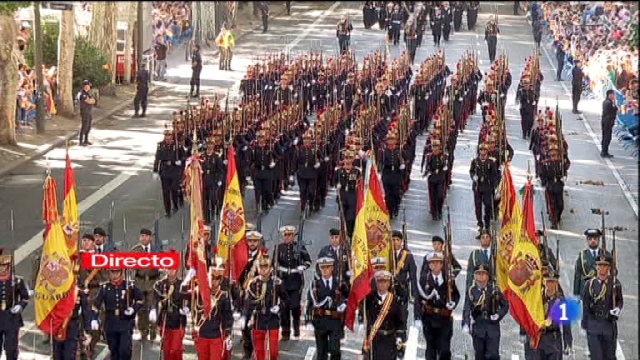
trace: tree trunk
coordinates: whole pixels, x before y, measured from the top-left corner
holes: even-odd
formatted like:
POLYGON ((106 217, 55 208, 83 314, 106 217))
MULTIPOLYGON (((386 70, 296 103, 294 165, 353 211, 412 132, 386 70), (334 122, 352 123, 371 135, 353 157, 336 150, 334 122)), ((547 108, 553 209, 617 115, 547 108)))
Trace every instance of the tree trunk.
POLYGON ((132 51, 134 35, 137 30, 135 27, 137 16, 137 10, 138 2, 129 2, 126 4, 127 16, 127 31, 125 41, 125 47, 124 82, 127 83, 131 83, 131 77, 132 51))
POLYGON ((236 28, 236 19, 237 1, 227 1, 227 15, 226 17, 228 25, 232 28, 236 28))
POLYGON ((105 2, 104 9, 104 26, 103 30, 104 34, 104 38, 102 43, 100 43, 100 47, 108 62, 111 66, 112 74, 112 82, 115 83, 117 59, 117 2, 105 2))
POLYGON ((201 7, 201 17, 199 23, 202 27, 202 41, 208 46, 213 46, 215 43, 215 39, 217 35, 217 32, 215 28, 216 24, 216 20, 215 11, 217 6, 212 3, 204 3, 200 5, 201 7))
POLYGON ((17 81, 18 77, 18 72, 16 59, 18 51, 16 47, 17 32, 16 23, 12 16, 0 16, 0 55, 0 144, 4 145, 8 144, 12 145, 16 145, 15 119, 16 111, 16 101, 18 85, 17 81))
POLYGON ((91 43, 101 45, 104 41, 104 36, 105 32, 104 25, 105 24, 104 9, 106 2, 92 2, 92 13, 91 24, 89 28, 89 39, 91 43))
POLYGON ((58 86, 59 96, 58 112, 62 115, 69 117, 73 116, 74 103, 73 88, 73 67, 75 47, 74 26, 74 15, 73 11, 62 11, 61 17, 60 38, 60 60, 58 66, 58 78, 59 82, 58 86))

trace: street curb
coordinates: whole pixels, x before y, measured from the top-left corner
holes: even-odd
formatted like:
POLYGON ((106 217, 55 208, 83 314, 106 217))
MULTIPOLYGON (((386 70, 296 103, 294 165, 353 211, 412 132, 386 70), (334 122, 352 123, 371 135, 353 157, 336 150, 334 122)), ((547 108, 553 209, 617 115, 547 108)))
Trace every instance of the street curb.
MULTIPOLYGON (((71 131, 66 134, 47 144, 42 145, 39 149, 28 155, 12 162, 0 170, 0 178, 10 173, 17 168, 29 162, 46 154, 55 148, 61 146, 71 139, 77 136, 78 131, 71 131)), ((103 121, 124 109, 132 105, 133 100, 123 101, 101 116, 95 118, 92 122, 92 126, 98 124, 103 121)), ((149 91, 149 96, 165 86, 157 85, 151 87, 149 91)))

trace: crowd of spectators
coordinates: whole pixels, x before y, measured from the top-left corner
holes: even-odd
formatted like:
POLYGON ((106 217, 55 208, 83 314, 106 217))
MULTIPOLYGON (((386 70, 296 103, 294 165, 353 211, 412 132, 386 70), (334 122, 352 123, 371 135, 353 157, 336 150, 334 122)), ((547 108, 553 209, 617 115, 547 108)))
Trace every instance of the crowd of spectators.
POLYGON ((152 24, 154 32, 154 40, 159 36, 164 37, 165 42, 168 46, 169 50, 174 47, 190 39, 193 32, 191 21, 191 2, 185 1, 176 1, 172 2, 152 2, 152 24))

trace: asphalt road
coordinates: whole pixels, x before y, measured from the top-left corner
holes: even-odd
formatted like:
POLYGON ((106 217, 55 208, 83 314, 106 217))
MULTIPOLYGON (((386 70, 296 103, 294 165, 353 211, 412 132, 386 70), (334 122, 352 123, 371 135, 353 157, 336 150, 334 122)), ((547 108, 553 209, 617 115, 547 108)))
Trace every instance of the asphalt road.
MULTIPOLYGON (((172 111, 185 106, 190 72, 188 62, 169 68, 167 87, 158 91, 151 101, 146 120, 131 119, 132 108, 95 127, 91 134, 94 145, 86 148, 72 147, 70 154, 75 164, 83 232, 107 223, 111 201, 115 203, 115 236, 121 248, 133 246, 140 227, 150 227, 157 213, 162 213, 158 182, 152 181, 150 169, 156 144, 172 111), (127 230, 122 228, 126 216, 127 230)), ((611 212, 607 219, 608 224, 622 226, 628 229, 618 235, 620 280, 623 285, 625 305, 619 325, 620 359, 637 359, 639 355, 637 337, 638 289, 638 231, 636 218, 610 169, 599 156, 598 151, 584 127, 570 112, 570 101, 559 83, 553 81, 552 65, 542 56, 541 69, 545 77, 540 103, 555 107, 557 96, 564 116, 564 132, 569 143, 569 153, 572 163, 566 188, 566 210, 560 231, 550 231, 550 241, 555 250, 555 238, 560 239, 561 279, 564 289, 571 289, 575 257, 585 244, 582 234, 587 227, 599 227, 599 217, 591 215, 590 208, 605 208, 611 212), (590 179, 603 181, 604 186, 583 185, 579 182, 590 179)), ((270 21, 269 33, 251 35, 237 45, 233 61, 233 72, 217 71, 217 63, 206 52, 201 94, 225 94, 231 86, 231 103, 236 99, 238 85, 246 67, 263 51, 277 52, 287 44, 293 53, 322 48, 326 58, 336 55, 335 25, 342 13, 348 11, 355 28, 351 41, 359 59, 382 46, 384 33, 378 29, 364 30, 358 3, 294 2, 292 17, 270 21)), ((56 149, 43 158, 22 166, 11 175, 0 179, 0 216, 8 220, 11 209, 15 212, 15 231, 11 234, 8 221, 0 223, 0 246, 17 249, 17 273, 28 277, 32 267, 30 255, 41 246, 41 214, 42 182, 46 167, 50 168, 61 189, 64 164, 64 149, 56 149)), ((459 138, 455 154, 453 182, 447 200, 453 222, 454 252, 464 268, 470 252, 477 246, 470 179, 468 169, 475 150, 481 118, 475 115, 459 138)), ((519 111, 514 102, 515 90, 525 58, 533 52, 532 39, 528 25, 522 17, 500 15, 499 51, 507 51, 514 80, 506 111, 508 136, 516 154, 512 163, 514 182, 519 189, 524 183, 528 160, 532 159, 527 142, 520 137, 519 111)), ((420 175, 419 166, 424 140, 421 136, 410 188, 403 201, 408 229, 409 247, 420 261, 430 247, 430 236, 442 233, 442 223, 430 220, 426 184, 420 175)), ((476 31, 456 33, 443 47, 449 67, 455 69, 455 63, 466 50, 477 50, 483 72, 489 69, 488 57, 481 28, 488 16, 481 13, 476 31)), ((305 222, 305 240, 314 260, 321 247, 327 243, 328 228, 338 225, 335 192, 331 189, 327 206, 305 222)), ((282 224, 298 225, 299 216, 297 191, 286 193, 263 220, 263 233, 270 240, 280 216, 282 224)), ((26 324, 21 334, 21 359, 48 359, 49 349, 33 324, 33 307, 29 305, 24 314, 26 324)), ((501 356, 506 359, 524 359, 523 344, 519 341, 517 324, 508 316, 502 324, 501 356)), ((301 339, 281 344, 281 359, 301 359, 314 354, 315 346, 312 332, 303 331, 301 339)), ((160 222, 160 237, 169 241, 172 247, 180 248, 181 217, 188 227, 188 213, 183 209, 178 215, 160 222)), ((454 358, 464 358, 465 353, 472 357, 471 339, 460 331, 461 306, 455 311, 454 358)), ((357 359, 363 336, 362 329, 349 333, 342 346, 344 359, 357 359)), ((134 349, 134 359, 157 358, 159 343, 146 344, 142 353, 137 340, 134 349)), ((575 359, 586 359, 586 339, 580 336, 574 325, 575 359)), ((424 42, 416 57, 418 63, 436 50, 426 33, 424 42)), ((250 222, 256 217, 252 191, 246 191, 245 207, 250 222)), ((424 340, 421 334, 417 343, 417 358, 424 358, 424 340)), ((540 191, 536 196, 536 215, 544 208, 544 199, 540 191)), ((187 339, 185 359, 195 359, 192 343, 187 339)), ((394 58, 405 47, 390 47, 394 58)), ((465 272, 458 279, 458 288, 462 289, 465 272)), ((394 221, 393 227, 400 229, 401 221, 394 221)), ((108 355, 104 350, 99 359, 108 355)), ((235 356, 240 356, 238 344, 235 356)))

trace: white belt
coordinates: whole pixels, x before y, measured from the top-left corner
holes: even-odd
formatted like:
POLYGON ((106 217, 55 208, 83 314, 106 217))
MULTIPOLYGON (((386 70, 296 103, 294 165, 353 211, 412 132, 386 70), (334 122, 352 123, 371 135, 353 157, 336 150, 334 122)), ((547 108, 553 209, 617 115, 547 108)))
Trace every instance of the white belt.
POLYGON ((280 266, 278 266, 277 269, 278 271, 288 273, 299 273, 298 269, 296 268, 292 268, 292 269, 280 266))

